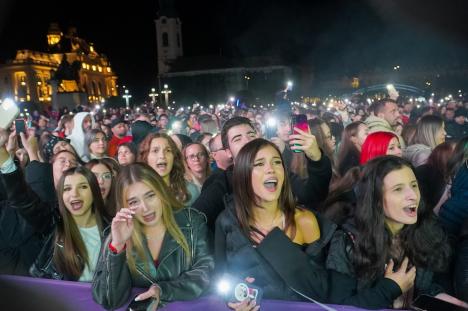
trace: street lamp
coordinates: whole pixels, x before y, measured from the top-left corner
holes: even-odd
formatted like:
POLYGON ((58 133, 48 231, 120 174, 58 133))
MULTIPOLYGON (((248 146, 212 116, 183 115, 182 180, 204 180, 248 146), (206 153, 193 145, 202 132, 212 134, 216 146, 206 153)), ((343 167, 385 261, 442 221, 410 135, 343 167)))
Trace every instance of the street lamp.
POLYGON ((155 104, 156 102, 156 98, 159 94, 156 92, 155 88, 151 88, 151 93, 149 95, 152 99, 152 103, 155 104))
POLYGON ((165 95, 165 102, 167 108, 168 106, 169 96, 172 92, 169 88, 168 90, 168 85, 166 84, 164 84, 164 90, 160 92, 165 95))
POLYGON ((129 109, 129 100, 132 96, 131 94, 130 96, 128 89, 125 89, 125 94, 122 96, 125 98, 126 102, 126 108, 129 109))

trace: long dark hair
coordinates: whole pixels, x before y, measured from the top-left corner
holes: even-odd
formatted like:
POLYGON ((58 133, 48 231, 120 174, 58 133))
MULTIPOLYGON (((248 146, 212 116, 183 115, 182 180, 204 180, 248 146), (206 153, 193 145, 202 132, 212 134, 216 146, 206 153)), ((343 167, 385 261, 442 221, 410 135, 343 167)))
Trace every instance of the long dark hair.
POLYGON ((147 161, 152 141, 157 138, 161 138, 166 139, 169 145, 174 156, 173 166, 169 175, 169 187, 173 193, 178 199, 184 203, 190 201, 191 197, 190 193, 187 188, 187 184, 185 178, 185 169, 181 151, 177 147, 175 143, 170 136, 162 133, 151 133, 140 143, 139 148, 138 162, 148 163, 147 161))
MULTIPOLYGON (((390 172, 407 167, 415 171, 409 162, 396 156, 385 156, 376 158, 368 162, 363 170, 362 177, 356 187, 357 203, 354 217, 356 228, 356 234, 352 258, 356 273, 359 278, 366 280, 373 280, 382 274, 385 265, 389 259, 392 242, 392 235, 385 224, 385 216, 383 206, 383 193, 384 179, 390 172)), ((416 224, 410 225, 405 225, 398 235, 404 255, 408 257, 411 263, 418 267, 423 267, 435 272, 443 271, 448 263, 450 255, 450 248, 447 242, 447 236, 441 227, 436 224, 435 217, 430 210, 426 208, 421 200, 418 209, 418 219, 416 224)), ((402 258, 392 258, 398 265, 402 258)))
POLYGON ((457 143, 454 150, 453 155, 449 161, 448 164, 448 173, 449 179, 455 177, 458 171, 461 167, 463 165, 468 161, 468 135, 460 139, 457 143))
POLYGON ((103 159, 92 159, 84 166, 91 170, 92 170, 93 167, 100 164, 100 165, 104 165, 109 171, 112 175, 111 186, 107 199, 105 201, 106 214, 113 218, 116 214, 115 198, 114 194, 115 190, 115 183, 116 177, 115 172, 114 172, 112 167, 108 164, 108 162, 103 159))
POLYGON ((71 168, 64 172, 58 183, 57 190, 57 194, 61 219, 57 224, 56 231, 53 260, 58 270, 74 279, 79 279, 83 271, 85 264, 90 264, 86 248, 78 227, 71 214, 66 207, 63 200, 64 184, 66 177, 76 174, 83 175, 89 184, 92 194, 93 200, 91 208, 100 232, 102 232, 104 220, 110 219, 106 213, 99 186, 96 177, 90 170, 85 167, 81 167, 71 168))
POLYGON ((355 145, 351 139, 352 137, 356 137, 358 133, 359 127, 360 125, 365 123, 361 121, 356 121, 351 123, 346 126, 343 132, 340 146, 339 151, 337 157, 337 164, 338 170, 341 176, 342 176, 346 173, 345 169, 350 169, 343 166, 347 163, 350 163, 346 161, 356 160, 354 167, 359 165, 360 152, 355 145))
MULTIPOLYGON (((251 141, 243 146, 236 158, 236 162, 233 173, 233 192, 236 214, 240 227, 246 236, 250 239, 250 225, 253 218, 253 207, 258 206, 252 183, 252 172, 254 165, 256 155, 262 149, 269 146, 275 149, 283 162, 281 153, 275 144, 264 139, 259 138, 251 141)), ((278 208, 285 214, 285 225, 284 232, 290 231, 294 237, 296 225, 294 217, 296 207, 286 170, 283 166, 285 173, 284 181, 280 195, 278 204, 278 208)))

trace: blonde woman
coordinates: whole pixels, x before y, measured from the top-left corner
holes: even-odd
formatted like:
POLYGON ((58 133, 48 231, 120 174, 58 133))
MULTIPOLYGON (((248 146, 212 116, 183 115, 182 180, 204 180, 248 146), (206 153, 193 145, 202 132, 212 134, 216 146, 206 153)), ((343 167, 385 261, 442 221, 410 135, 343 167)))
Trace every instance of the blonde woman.
POLYGON ((117 178, 116 187, 116 203, 119 211, 113 219, 110 234, 103 248, 93 283, 93 298, 107 309, 120 307, 128 300, 132 287, 148 288, 148 290, 137 296, 136 301, 147 300, 153 311, 158 306, 174 300, 189 300, 197 298, 208 288, 211 273, 214 267, 214 262, 209 246, 209 238, 204 215, 189 208, 184 208, 171 192, 162 178, 148 164, 136 163, 124 167, 117 178))

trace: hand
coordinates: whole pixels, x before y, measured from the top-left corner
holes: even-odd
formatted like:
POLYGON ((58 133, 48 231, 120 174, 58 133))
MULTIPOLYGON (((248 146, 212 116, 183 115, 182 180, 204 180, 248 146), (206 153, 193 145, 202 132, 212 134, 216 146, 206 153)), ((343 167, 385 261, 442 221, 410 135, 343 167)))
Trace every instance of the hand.
POLYGON ((281 155, 284 151, 286 146, 285 142, 281 139, 277 137, 273 137, 269 140, 272 142, 277 146, 281 153, 281 155))
POLYGON ((295 127, 294 129, 298 134, 293 134, 289 136, 290 140, 289 142, 291 146, 291 150, 299 150, 303 151, 308 158, 313 161, 318 161, 321 157, 321 152, 316 139, 315 136, 310 133, 310 129, 308 132, 303 131, 300 129, 295 127))
POLYGON ((154 301, 150 306, 149 310, 154 311, 156 311, 159 303, 160 297, 160 287, 154 284, 149 287, 148 291, 147 291, 139 295, 135 298, 135 301, 140 301, 148 299, 153 299, 154 301))
POLYGON ((112 239, 111 243, 118 251, 122 250, 124 246, 127 241, 131 236, 134 227, 133 220, 133 216, 136 212, 132 209, 126 208, 122 208, 116 215, 112 220, 111 229, 112 239))
MULTIPOLYGON (((247 299, 242 302, 235 303, 231 302, 228 303, 228 307, 236 311, 257 311, 260 309, 260 305, 257 306, 255 300, 254 300, 247 299)), ((249 283, 254 283, 255 279, 251 277, 247 277, 246 279, 245 277, 245 281, 249 283)))
POLYGON ((0 147, 4 147, 8 140, 10 135, 6 129, 0 128, 0 147))
POLYGON ((6 145, 6 150, 13 156, 18 148, 18 144, 17 140, 16 131, 12 131, 9 136, 8 139, 8 141, 6 145))
POLYGON ((20 133, 21 142, 22 142, 24 148, 27 152, 29 156, 30 160, 30 161, 39 160, 39 156, 38 145, 36 137, 33 135, 29 135, 28 139, 24 133, 20 133))
POLYGON ((463 308, 468 309, 468 305, 467 303, 456 298, 445 293, 441 293, 437 295, 436 294, 435 298, 454 304, 463 308))
POLYGON ((385 278, 389 278, 397 283, 403 293, 405 293, 414 286, 414 282, 416 275, 416 267, 412 267, 411 269, 407 271, 409 259, 405 257, 398 271, 394 272, 393 273, 394 263, 392 259, 387 266, 385 274, 385 278))

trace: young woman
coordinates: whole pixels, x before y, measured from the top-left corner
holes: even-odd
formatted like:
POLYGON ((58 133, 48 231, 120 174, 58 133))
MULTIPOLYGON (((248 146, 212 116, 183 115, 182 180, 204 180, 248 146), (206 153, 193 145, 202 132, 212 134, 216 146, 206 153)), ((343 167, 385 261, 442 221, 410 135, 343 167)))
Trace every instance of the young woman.
MULTIPOLYGON (((237 155, 233 175, 233 192, 234 200, 229 200, 225 209, 219 216, 216 222, 215 245, 215 259, 218 273, 228 273, 239 278, 253 277, 256 285, 263 288, 265 298, 273 299, 296 300, 301 299, 294 289, 298 274, 301 270, 299 262, 293 259, 296 256, 308 257, 319 250, 318 242, 326 244, 326 239, 330 239, 332 234, 328 232, 321 235, 317 219, 312 212, 297 207, 293 197, 281 155, 275 144, 263 139, 256 139, 246 144, 237 155)), ((308 288, 308 295, 316 299, 323 299, 326 279, 320 271, 313 271, 313 275, 308 279, 318 282, 308 288)), ((254 308, 250 301, 240 305, 229 305, 233 308, 249 310, 254 308)))
POLYGON ((85 165, 95 176, 98 182, 99 187, 108 215, 114 217, 116 213, 114 198, 115 182, 115 175, 111 167, 102 159, 93 159, 85 165))
POLYGON ((21 214, 36 231, 47 237, 44 246, 30 271, 32 275, 38 277, 90 282, 94 273, 101 245, 102 234, 107 222, 107 217, 97 181, 92 172, 82 166, 65 171, 59 181, 57 186, 58 210, 54 204, 47 203, 40 200, 25 183, 21 171, 17 170, 2 176, 5 181, 5 186, 8 198, 12 206, 18 209, 21 214))
POLYGON ((138 162, 142 162, 147 164, 155 170, 163 179, 177 199, 181 201, 186 206, 191 206, 198 196, 199 196, 200 192, 194 184, 185 180, 185 172, 182 154, 176 146, 173 140, 168 135, 159 133, 152 133, 145 138, 140 145, 140 152, 138 158, 138 162))
POLYGON ((314 119, 308 120, 309 127, 311 132, 315 137, 320 148, 325 155, 330 159, 332 167, 332 183, 338 178, 338 171, 336 165, 335 154, 336 142, 335 138, 332 134, 329 126, 324 120, 316 118, 318 119, 314 119))
POLYGON ((447 242, 447 236, 437 223, 431 211, 427 211, 421 200, 417 181, 410 163, 401 158, 393 156, 377 157, 365 165, 361 180, 356 187, 357 201, 355 215, 334 236, 328 253, 327 264, 330 278, 328 299, 330 303, 354 305, 359 307, 376 309, 393 307, 407 309, 415 298, 421 294, 428 294, 443 299, 457 300, 443 293, 443 289, 432 281, 435 272, 445 272, 449 263, 450 248, 447 242))
POLYGON ((87 148, 86 160, 96 159, 100 159, 107 156, 107 139, 106 135, 102 130, 98 129, 91 129, 90 131, 86 132, 85 137, 85 145, 87 148))
POLYGON ((441 208, 439 215, 441 222, 451 235, 457 236, 459 235, 462 224, 464 220, 468 219, 468 140, 468 136, 466 136, 457 143, 452 157, 448 165, 449 180, 453 181, 450 191, 450 197, 441 208))
POLYGON ((133 287, 150 288, 138 296, 137 300, 147 300, 157 305, 163 305, 169 301, 195 299, 203 293, 208 287, 214 263, 210 248, 210 241, 204 215, 190 208, 184 208, 171 192, 162 178, 147 164, 137 163, 124 167, 117 178, 116 187, 116 203, 119 211, 112 221, 111 232, 103 248, 93 283, 93 298, 106 308, 117 308, 127 301, 133 287))
POLYGON ((405 149, 403 157, 409 160, 416 167, 426 163, 428 158, 435 147, 444 142, 446 133, 443 119, 439 116, 433 115, 425 115, 417 122, 415 134, 410 145, 405 149))
POLYGON ((362 146, 368 134, 368 128, 365 123, 360 121, 356 121, 351 123, 347 125, 343 132, 343 136, 341 142, 337 158, 337 165, 340 176, 344 176, 350 168, 355 166, 359 166, 359 162, 362 146))
POLYGON ((378 156, 393 155, 401 157, 402 155, 401 146, 397 135, 390 132, 375 132, 368 135, 362 146, 360 161, 361 165, 378 156))
POLYGON ((199 143, 190 143, 183 149, 182 153, 186 170, 186 179, 190 182, 194 183, 201 192, 203 184, 211 172, 210 165, 210 160, 208 152, 206 148, 203 144, 199 143))
POLYGON ((137 157, 137 150, 134 144, 132 143, 124 143, 120 145, 119 144, 117 151, 117 159, 118 163, 122 166, 125 166, 131 164, 135 162, 137 157))

